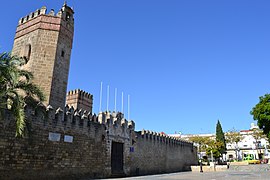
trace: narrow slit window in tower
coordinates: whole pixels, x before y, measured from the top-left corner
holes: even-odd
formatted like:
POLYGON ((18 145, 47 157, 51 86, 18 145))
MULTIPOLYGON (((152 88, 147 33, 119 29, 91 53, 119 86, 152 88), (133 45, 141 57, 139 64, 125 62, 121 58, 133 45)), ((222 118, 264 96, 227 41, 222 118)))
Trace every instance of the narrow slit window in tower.
POLYGON ((61 52, 61 57, 64 57, 65 55, 65 51, 63 49, 61 52))
POLYGON ((67 22, 70 18, 70 14, 68 13, 66 13, 66 20, 67 22))
POLYGON ((25 46, 24 54, 24 58, 26 58, 27 62, 30 60, 31 54, 31 45, 29 44, 25 46))

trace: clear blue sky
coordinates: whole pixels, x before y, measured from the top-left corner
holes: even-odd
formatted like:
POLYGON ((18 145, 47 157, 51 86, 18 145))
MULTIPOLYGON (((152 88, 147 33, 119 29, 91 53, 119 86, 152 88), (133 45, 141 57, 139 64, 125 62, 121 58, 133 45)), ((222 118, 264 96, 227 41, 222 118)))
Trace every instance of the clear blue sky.
MULTIPOLYGON (((68 89, 80 88, 89 92, 94 95, 94 111, 98 113, 100 81, 104 84, 103 88, 110 84, 110 109, 114 110, 114 88, 118 88, 118 110, 120 110, 121 92, 125 93, 125 110, 127 110, 127 93, 131 96, 130 116, 136 123, 136 130, 146 129, 171 133, 179 131, 185 134, 190 133, 206 133, 215 132, 216 121, 220 120, 224 131, 234 128, 239 130, 248 129, 253 119, 249 113, 251 109, 258 101, 259 96, 269 93, 270 87, 269 73, 270 61, 270 0, 255 1, 247 0, 160 0, 106 0, 91 1, 87 0, 69 0, 67 5, 74 6, 75 12, 75 31, 70 69, 68 89)), ((49 10, 53 8, 57 12, 61 7, 64 1, 56 0, 40 1, 34 0, 10 0, 1 2, 1 11, 0 52, 11 50, 16 27, 19 18, 45 5, 49 10)), ((106 110, 106 91, 103 91, 103 110, 106 110)))

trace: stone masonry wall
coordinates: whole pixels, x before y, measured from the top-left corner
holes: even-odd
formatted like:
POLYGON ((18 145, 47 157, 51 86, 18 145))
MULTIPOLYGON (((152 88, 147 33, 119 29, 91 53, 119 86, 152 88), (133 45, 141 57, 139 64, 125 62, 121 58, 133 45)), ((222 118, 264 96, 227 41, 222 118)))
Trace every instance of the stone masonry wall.
POLYGON ((88 112, 92 113, 93 99, 93 95, 90 95, 92 94, 86 92, 79 89, 75 89, 77 90, 72 90, 67 93, 66 100, 66 104, 70 106, 72 106, 76 109, 83 109, 87 111, 88 112))
POLYGON ((137 175, 154 174, 163 173, 176 172, 190 170, 190 166, 197 163, 196 155, 197 151, 195 147, 193 147, 192 143, 187 142, 178 140, 170 137, 147 131, 143 131, 141 132, 135 132, 133 139, 134 139, 133 144, 133 151, 135 151, 131 153, 131 162, 132 160, 131 169, 131 175, 137 175))
POLYGON ((73 10, 65 4, 56 15, 52 9, 47 15, 45 6, 20 19, 16 32, 12 54, 28 58, 28 62, 23 68, 31 71, 34 76, 33 82, 39 86, 48 98, 44 103, 48 107, 41 107, 46 113, 36 112, 26 107, 28 134, 23 138, 15 138, 15 121, 10 112, 6 109, 4 115, 0 117, 0 179, 71 179, 111 177, 113 175, 124 176, 160 173, 186 170, 191 165, 196 163, 196 150, 190 143, 147 131, 134 132, 135 125, 134 121, 127 121, 121 113, 102 112, 97 115, 92 115, 92 95, 83 93, 82 99, 77 96, 78 92, 72 93, 70 104, 76 108, 65 106, 66 94, 74 28, 73 10), (124 152, 112 156, 113 145, 118 144, 124 152), (123 167, 111 167, 123 163, 123 167), (118 173, 112 174, 113 168, 118 173), (121 157, 119 162, 118 155, 121 157), (55 109, 52 107, 60 107, 55 109))
POLYGON ((73 16, 73 11, 68 6, 64 5, 57 15, 52 11, 48 14, 46 14, 46 6, 28 15, 20 20, 16 30, 13 47, 12 54, 21 57, 26 57, 28 60, 27 64, 22 68, 32 72, 34 76, 33 83, 37 84, 43 91, 47 99, 43 102, 47 105, 49 104, 55 107, 59 107, 64 108, 65 102, 68 79, 70 60, 73 38, 74 25, 73 16), (69 11, 70 17, 66 20, 66 15, 69 11))
POLYGON ((121 113, 112 113, 107 112, 101 113, 97 116, 82 110, 76 110, 72 107, 66 107, 64 111, 60 109, 54 110, 49 105, 46 110, 46 116, 41 113, 36 113, 29 109, 26 110, 27 118, 31 124, 28 135, 24 138, 15 138, 15 122, 8 109, 0 120, 0 179, 64 179, 103 178, 112 176, 111 158, 112 144, 114 142, 123 143, 123 175, 127 176, 174 172, 186 170, 190 170, 190 166, 196 163, 196 150, 191 143, 186 142, 148 131, 134 132, 135 125, 133 121, 126 121, 121 113))
POLYGON ((82 110, 76 110, 72 107, 66 107, 63 112, 61 109, 53 110, 51 106, 47 106, 46 114, 36 113, 28 108, 26 111, 28 122, 31 122, 30 132, 25 138, 15 138, 15 122, 8 109, 0 120, 0 179, 64 179, 99 178, 111 176, 111 150, 112 142, 119 142, 124 144, 123 159, 124 165, 123 170, 123 174, 130 175, 130 164, 131 166, 129 150, 131 140, 130 136, 134 129, 134 122, 127 122, 123 117, 116 114, 105 113, 101 113, 97 116, 82 110))
POLYGON ((31 46, 31 55, 29 60, 26 65, 22 67, 27 70, 32 72, 34 76, 33 83, 37 84, 42 90, 45 94, 47 99, 44 103, 49 104, 50 95, 51 91, 51 83, 53 75, 53 70, 56 51, 57 45, 57 41, 59 33, 57 31, 37 30, 32 32, 21 37, 15 39, 12 52, 12 55, 23 56, 24 49, 29 43, 31 46))
POLYGON ((5 119, 0 121, 0 163, 0 179, 57 179, 62 178, 73 179, 85 177, 103 177, 108 176, 104 170, 106 165, 107 158, 106 147, 105 126, 96 122, 90 121, 81 125, 80 119, 77 119, 73 122, 53 120, 48 120, 48 121, 32 117, 32 131, 29 138, 15 138, 15 124, 11 117, 6 112, 5 119), (49 133, 56 133, 60 135, 60 140, 52 141, 49 140, 49 133), (73 137, 73 142, 64 142, 64 135, 68 135, 73 137))

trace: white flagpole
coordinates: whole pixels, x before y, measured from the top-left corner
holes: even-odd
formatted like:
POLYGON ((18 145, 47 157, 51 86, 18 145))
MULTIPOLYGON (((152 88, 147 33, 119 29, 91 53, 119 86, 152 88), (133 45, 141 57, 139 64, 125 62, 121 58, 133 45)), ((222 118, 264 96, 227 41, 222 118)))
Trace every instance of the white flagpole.
POLYGON ((130 120, 130 95, 128 95, 128 120, 130 120))
POLYGON ((114 108, 115 114, 116 112, 116 107, 117 103, 116 105, 117 101, 117 88, 115 88, 115 97, 114 108))
POLYGON ((101 110, 102 106, 102 83, 101 81, 100 92, 100 103, 99 112, 103 111, 101 110))
POLYGON ((107 87, 107 112, 109 112, 109 84, 107 87))
POLYGON ((124 115, 124 105, 123 107, 124 101, 124 93, 122 91, 122 106, 121 110, 124 115))

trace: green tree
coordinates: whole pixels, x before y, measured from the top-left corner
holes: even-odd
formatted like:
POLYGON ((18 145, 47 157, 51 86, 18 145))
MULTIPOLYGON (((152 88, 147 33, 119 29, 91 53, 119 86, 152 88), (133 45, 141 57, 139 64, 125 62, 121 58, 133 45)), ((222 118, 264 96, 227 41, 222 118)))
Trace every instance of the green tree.
POLYGON ((259 97, 259 103, 254 106, 256 107, 253 107, 250 113, 252 115, 254 120, 257 120, 257 123, 260 129, 262 129, 264 134, 267 136, 269 142, 270 138, 270 94, 266 94, 263 96, 259 97))
POLYGON ((220 148, 219 150, 221 154, 225 153, 226 149, 226 145, 225 136, 223 131, 219 120, 218 121, 216 127, 216 141, 222 144, 223 145, 219 146, 220 148))
POLYGON ((238 133, 235 129, 231 129, 233 130, 230 130, 225 134, 226 142, 231 144, 235 144, 236 158, 237 159, 239 159, 238 150, 237 152, 238 147, 238 143, 242 140, 243 140, 243 135, 242 137, 239 131, 238 133))
POLYGON ((234 144, 234 142, 237 146, 238 144, 243 138, 243 135, 242 137, 239 131, 238 133, 235 129, 231 129, 233 130, 229 130, 225 135, 225 138, 227 143, 234 144))
POLYGON ((221 150, 224 149, 224 144, 218 141, 214 140, 210 140, 208 143, 208 145, 206 149, 206 153, 209 157, 210 156, 212 151, 214 159, 218 159, 217 158, 221 157, 221 150))
POLYGON ((10 110, 14 116, 16 123, 16 136, 22 136, 24 132, 26 122, 24 108, 26 104, 31 107, 36 107, 40 101, 44 101, 45 98, 41 90, 35 85, 31 81, 33 77, 32 73, 19 68, 24 64, 24 59, 13 56, 9 53, 1 53, 0 56, 0 110, 6 109, 10 110))
POLYGON ((199 150, 200 152, 202 151, 206 151, 207 147, 209 143, 210 139, 209 137, 195 136, 191 137, 189 137, 188 140, 198 145, 199 146, 199 150))
POLYGON ((216 159, 221 156, 221 152, 219 151, 223 148, 223 144, 221 142, 217 142, 216 140, 209 138, 211 137, 194 136, 189 138, 189 141, 191 141, 199 146, 199 152, 206 152, 207 155, 210 156, 212 150, 213 156, 216 159))
POLYGON ((263 132, 262 130, 254 128, 253 130, 252 128, 252 135, 255 141, 255 143, 254 141, 255 147, 256 149, 258 154, 261 154, 261 151, 259 150, 260 146, 260 140, 264 138, 266 138, 266 136, 263 132))

